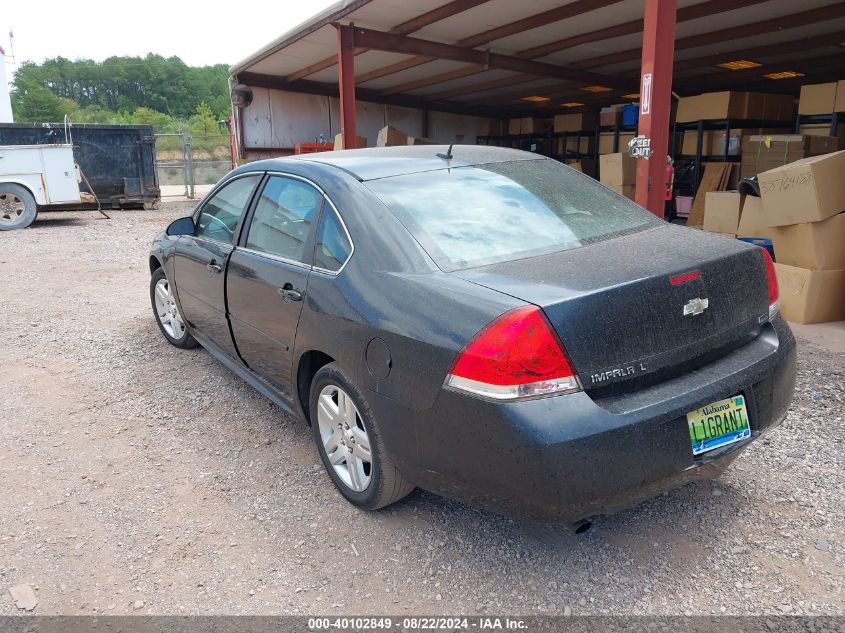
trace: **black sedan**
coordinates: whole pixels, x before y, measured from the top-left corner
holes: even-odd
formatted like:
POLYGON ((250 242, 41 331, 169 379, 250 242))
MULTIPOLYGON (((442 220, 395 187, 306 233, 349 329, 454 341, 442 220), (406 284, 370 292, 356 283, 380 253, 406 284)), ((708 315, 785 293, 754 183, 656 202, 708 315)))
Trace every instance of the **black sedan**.
POLYGON ((717 477, 752 440, 784 419, 792 397, 796 371, 795 341, 778 308, 778 286, 767 251, 738 241, 666 223, 593 180, 553 160, 501 148, 418 146, 331 152, 249 163, 228 174, 188 218, 177 219, 153 243, 150 259, 152 305, 162 333, 176 347, 203 346, 230 369, 284 409, 308 421, 325 468, 340 492, 356 506, 374 510, 403 498, 416 486, 500 512, 573 521, 616 510, 691 480, 717 477))

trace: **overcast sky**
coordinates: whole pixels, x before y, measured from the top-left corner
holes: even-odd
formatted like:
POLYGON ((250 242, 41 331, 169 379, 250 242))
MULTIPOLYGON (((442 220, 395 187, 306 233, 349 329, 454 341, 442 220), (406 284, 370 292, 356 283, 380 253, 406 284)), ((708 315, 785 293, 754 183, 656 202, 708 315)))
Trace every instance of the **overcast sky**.
POLYGON ((191 66, 219 63, 234 64, 316 13, 333 4, 336 0, 253 0, 249 2, 189 2, 177 0, 145 0, 138 2, 111 2, 103 0, 79 0, 71 3, 52 0, 9 0, 2 2, 0 13, 0 46, 10 55, 9 30, 13 31, 16 62, 30 60, 39 62, 59 55, 70 59, 84 58, 99 61, 113 55, 144 55, 150 51, 165 56, 177 56, 191 66))

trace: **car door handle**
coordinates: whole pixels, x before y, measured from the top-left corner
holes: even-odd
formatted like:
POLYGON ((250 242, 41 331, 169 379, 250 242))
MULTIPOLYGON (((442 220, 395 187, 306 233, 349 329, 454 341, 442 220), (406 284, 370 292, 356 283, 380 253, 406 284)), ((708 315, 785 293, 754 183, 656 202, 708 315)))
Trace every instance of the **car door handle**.
POLYGON ((222 267, 214 260, 211 261, 211 262, 207 264, 207 268, 209 272, 216 273, 221 273, 222 271, 222 267))
POLYGON ((279 292, 285 302, 288 303, 294 301, 301 301, 303 297, 302 293, 298 291, 293 288, 292 284, 286 283, 283 287, 279 289, 279 292))

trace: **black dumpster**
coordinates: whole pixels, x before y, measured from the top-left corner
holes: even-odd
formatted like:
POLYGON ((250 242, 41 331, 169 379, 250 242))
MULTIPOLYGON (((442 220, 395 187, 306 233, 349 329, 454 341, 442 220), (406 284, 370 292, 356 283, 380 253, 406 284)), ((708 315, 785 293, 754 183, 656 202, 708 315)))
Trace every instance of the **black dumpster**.
MULTIPOLYGON (((75 124, 66 129, 62 123, 39 124, 21 123, 0 123, 0 145, 33 145, 72 142, 75 160, 90 184, 101 205, 107 208, 127 208, 143 206, 149 208, 159 200, 161 196, 156 169, 155 139, 152 127, 147 125, 121 125, 75 124)), ((83 182, 81 189, 87 190, 83 182)))

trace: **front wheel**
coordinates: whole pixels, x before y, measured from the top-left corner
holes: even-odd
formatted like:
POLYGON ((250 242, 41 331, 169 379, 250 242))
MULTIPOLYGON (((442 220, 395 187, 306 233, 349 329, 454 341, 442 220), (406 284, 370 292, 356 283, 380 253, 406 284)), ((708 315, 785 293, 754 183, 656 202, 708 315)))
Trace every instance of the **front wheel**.
POLYGON ((176 303, 170 284, 163 269, 159 267, 152 275, 150 285, 151 302, 158 326, 168 342, 177 347, 185 349, 196 347, 198 343, 190 334, 176 303))
POLYGON ((387 506, 407 496, 414 488, 399 472, 383 444, 377 422, 360 392, 334 362, 319 369, 312 383, 310 397, 310 415, 313 433, 323 464, 336 487, 347 500, 362 509, 373 510, 387 506))
POLYGON ((26 228, 33 223, 37 215, 37 207, 35 199, 28 189, 20 185, 12 183, 0 183, 0 230, 13 230, 26 228))

